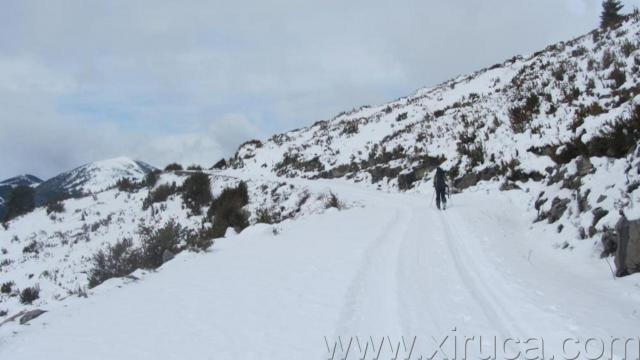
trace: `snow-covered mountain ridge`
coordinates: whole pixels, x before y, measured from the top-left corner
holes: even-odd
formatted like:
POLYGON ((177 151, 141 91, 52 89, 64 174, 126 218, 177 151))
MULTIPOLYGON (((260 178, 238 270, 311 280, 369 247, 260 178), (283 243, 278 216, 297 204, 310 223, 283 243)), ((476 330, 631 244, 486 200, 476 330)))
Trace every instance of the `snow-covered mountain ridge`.
MULTIPOLYGON (((434 87, 420 89, 410 96, 382 105, 361 107, 308 127, 276 135, 265 141, 254 140, 241 145, 229 164, 241 173, 267 173, 290 177, 319 178, 342 178, 384 189, 422 191, 437 165, 448 170, 456 189, 461 190, 491 182, 506 190, 520 188, 530 193, 532 220, 553 223, 559 232, 563 231, 571 238, 605 237, 619 219, 621 209, 630 218, 640 217, 640 213, 634 205, 639 200, 640 166, 636 149, 640 133, 640 20, 634 13, 617 29, 605 31, 599 29, 573 40, 552 45, 526 58, 520 56, 466 76, 461 76, 434 87)), ((612 252, 605 238, 602 250, 606 253, 612 252)))
POLYGON ((93 162, 60 174, 41 183, 36 189, 36 204, 41 205, 53 198, 71 196, 80 196, 103 191, 115 185, 117 181, 123 178, 127 178, 133 181, 139 181, 143 179, 147 173, 156 170, 154 167, 141 161, 130 159, 126 157, 120 157, 111 159, 93 162))

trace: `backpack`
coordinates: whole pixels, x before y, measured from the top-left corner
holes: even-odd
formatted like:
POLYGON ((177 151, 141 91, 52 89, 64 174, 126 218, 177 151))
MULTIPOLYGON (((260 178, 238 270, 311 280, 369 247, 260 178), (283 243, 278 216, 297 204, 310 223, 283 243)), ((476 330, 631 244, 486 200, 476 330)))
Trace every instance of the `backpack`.
POLYGON ((436 189, 444 189, 446 186, 445 176, 445 172, 441 168, 437 168, 436 173, 434 179, 434 185, 436 189))

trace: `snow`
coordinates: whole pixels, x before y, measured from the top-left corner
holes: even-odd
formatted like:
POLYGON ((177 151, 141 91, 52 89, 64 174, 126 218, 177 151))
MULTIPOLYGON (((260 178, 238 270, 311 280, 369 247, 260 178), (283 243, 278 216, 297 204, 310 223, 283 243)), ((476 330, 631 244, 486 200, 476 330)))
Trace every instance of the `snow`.
POLYGON ((315 190, 328 187, 342 199, 365 205, 344 211, 333 211, 279 224, 276 234, 270 225, 257 225, 236 236, 216 241, 213 251, 205 254, 182 253, 154 273, 140 272, 138 281, 112 280, 91 291, 88 299, 75 298, 54 304, 50 311, 25 327, 11 324, 0 327, 0 358, 23 359, 43 358, 54 359, 106 359, 125 358, 148 359, 174 359, 197 358, 236 359, 277 358, 281 359, 328 358, 324 338, 356 336, 419 337, 416 350, 428 354, 434 351, 430 336, 441 338, 455 332, 470 336, 544 337, 547 354, 561 354, 559 339, 619 336, 634 337, 637 329, 640 278, 636 275, 613 281, 605 259, 584 256, 591 246, 587 241, 570 250, 556 251, 552 245, 564 241, 563 237, 531 225, 526 215, 525 193, 494 194, 481 191, 455 195, 450 208, 441 213, 431 205, 427 194, 388 194, 341 182, 316 181, 306 184, 315 190))

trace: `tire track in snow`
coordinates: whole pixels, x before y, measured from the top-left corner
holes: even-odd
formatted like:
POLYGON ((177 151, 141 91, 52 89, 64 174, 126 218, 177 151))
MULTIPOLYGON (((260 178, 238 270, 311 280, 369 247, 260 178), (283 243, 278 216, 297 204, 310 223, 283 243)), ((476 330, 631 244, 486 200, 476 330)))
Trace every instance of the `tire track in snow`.
POLYGON ((472 260, 474 256, 479 256, 482 254, 472 254, 467 251, 460 249, 469 247, 464 246, 464 241, 452 231, 444 215, 440 212, 440 219, 446 235, 446 241, 448 245, 450 253, 455 263, 455 267, 466 287, 478 304, 488 321, 497 327, 502 336, 519 336, 524 335, 522 329, 518 326, 519 322, 515 317, 506 310, 512 307, 504 304, 499 300, 500 294, 496 294, 491 287, 492 279, 483 278, 481 265, 472 260))
MULTIPOLYGON (((410 234, 411 236, 405 236, 402 241, 400 250, 398 254, 396 276, 399 289, 396 294, 397 298, 398 312, 401 318, 403 335, 407 336, 428 335, 417 333, 419 326, 436 327, 430 329, 433 335, 443 333, 443 326, 434 314, 439 313, 443 310, 441 305, 435 300, 432 292, 435 287, 432 277, 440 274, 434 274, 434 263, 430 257, 432 250, 437 254, 436 243, 437 237, 421 236, 410 234), (427 244, 432 246, 427 249, 427 244)), ((415 212, 419 210, 414 207, 411 213, 411 224, 413 225, 416 218, 415 212)), ((419 227, 424 230, 424 222, 415 226, 419 227)))
POLYGON ((385 223, 384 230, 369 244, 361 258, 361 263, 355 276, 350 282, 336 328, 336 336, 377 335, 383 335, 392 334, 399 327, 396 301, 397 285, 393 276, 395 272, 396 259, 390 251, 397 251, 398 247, 397 243, 403 238, 408 228, 408 221, 407 216, 401 208, 394 207, 389 221, 385 223), (384 331, 384 334, 377 334, 373 331, 384 331), (389 311, 390 306, 395 310, 391 314, 389 311), (361 330, 368 332, 358 334, 361 330))

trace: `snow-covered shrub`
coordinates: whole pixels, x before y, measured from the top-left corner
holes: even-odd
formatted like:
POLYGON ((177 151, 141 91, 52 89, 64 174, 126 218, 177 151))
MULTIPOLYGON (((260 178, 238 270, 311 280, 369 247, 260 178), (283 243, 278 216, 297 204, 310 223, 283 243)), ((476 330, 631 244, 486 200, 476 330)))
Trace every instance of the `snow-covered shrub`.
POLYGON ((202 207, 207 205, 212 201, 211 186, 209 175, 201 172, 197 172, 190 175, 184 182, 181 188, 183 202, 187 208, 191 210, 193 214, 200 215, 202 207))
POLYGON ((276 221, 274 221, 274 217, 268 209, 264 208, 261 208, 256 211, 256 223, 272 224, 276 221))
POLYGON ((187 238, 193 235, 190 230, 185 228, 173 219, 170 219, 163 227, 156 229, 147 226, 141 225, 139 231, 142 245, 140 254, 141 256, 140 263, 143 268, 155 269, 162 265, 163 261, 163 252, 168 251, 174 254, 178 253, 182 250, 181 243, 186 243, 187 238))
POLYGON ((197 234, 189 234, 186 238, 185 243, 188 250, 197 251, 205 251, 209 249, 213 244, 214 235, 211 230, 211 228, 205 227, 199 230, 197 234))
POLYGON ((520 106, 516 106, 509 109, 509 115, 511 127, 514 133, 523 133, 528 127, 532 120, 532 115, 530 112, 526 111, 524 107, 520 106))
POLYGON ((33 240, 27 245, 22 249, 23 254, 33 253, 37 254, 39 251, 39 243, 35 240, 33 240))
POLYGON ((627 118, 619 118, 612 122, 605 125, 598 136, 593 137, 589 142, 588 146, 594 156, 609 156, 617 158, 624 157, 635 148, 640 140, 640 105, 636 105, 632 111, 631 115, 627 118))
POLYGON ((3 283, 0 288, 0 293, 5 294, 11 294, 13 287, 16 284, 12 281, 8 281, 3 283))
POLYGON ((327 209, 331 208, 342 209, 344 205, 343 204, 333 192, 329 192, 331 193, 327 196, 325 203, 325 208, 327 209))
POLYGON ((177 188, 175 182, 170 185, 166 184, 159 185, 156 189, 150 191, 147 197, 143 202, 143 209, 145 210, 149 208, 152 204, 166 201, 169 197, 177 192, 177 188))
POLYGON ((23 304, 28 305, 26 304, 31 304, 36 300, 39 298, 39 294, 40 290, 38 286, 36 284, 36 286, 23 289, 20 294, 20 302, 23 304))
POLYGON ((171 163, 166 166, 164 170, 167 171, 179 171, 183 170, 183 166, 177 163, 171 163))
POLYGON ((64 203, 60 201, 52 201, 47 204, 46 212, 48 216, 52 213, 63 213, 65 210, 64 203))
POLYGON ((209 209, 207 215, 210 218, 214 217, 219 209, 228 204, 233 204, 234 207, 241 208, 249 203, 249 198, 247 186, 245 182, 241 182, 235 187, 228 187, 223 190, 220 195, 213 200, 209 209))
POLYGON ((629 57, 633 52, 637 50, 637 44, 635 44, 627 39, 625 39, 621 46, 621 49, 625 57, 629 57))
POLYGON ((195 164, 193 164, 189 166, 188 165, 187 170, 192 171, 201 171, 203 170, 202 166, 195 164))
POLYGON ((221 237, 225 235, 227 228, 232 227, 237 232, 241 231, 249 225, 248 219, 249 215, 242 207, 238 201, 227 201, 218 205, 214 213, 214 217, 212 231, 213 238, 221 237))
POLYGON ((141 266, 141 259, 140 252, 136 249, 134 249, 132 240, 125 238, 106 248, 105 250, 101 250, 93 256, 93 267, 89 272, 89 287, 92 288, 111 278, 126 276, 141 266))
POLYGON ((601 61, 601 69, 605 70, 609 68, 612 64, 617 61, 617 58, 613 52, 608 49, 603 52, 603 53, 601 61))
POLYGON ((144 183, 147 187, 152 188, 155 186, 159 177, 160 171, 156 170, 155 170, 146 174, 144 181, 144 183))
POLYGON ((613 88, 616 89, 620 88, 626 81, 626 72, 618 67, 615 67, 611 72, 608 78, 609 80, 613 80, 614 82, 613 88))

